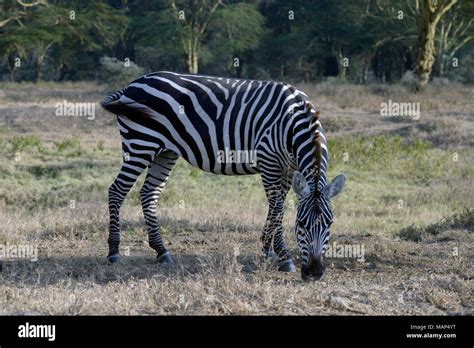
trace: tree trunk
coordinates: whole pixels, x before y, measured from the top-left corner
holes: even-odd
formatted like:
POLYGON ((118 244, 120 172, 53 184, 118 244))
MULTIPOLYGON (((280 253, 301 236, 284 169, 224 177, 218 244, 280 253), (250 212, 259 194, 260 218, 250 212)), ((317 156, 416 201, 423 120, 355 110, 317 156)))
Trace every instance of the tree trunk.
POLYGON ((189 73, 196 74, 198 73, 199 43, 198 38, 193 38, 195 39, 189 39, 187 43, 186 51, 186 66, 189 73))
POLYGON ((432 17, 433 13, 425 5, 425 9, 423 13, 418 44, 418 54, 416 62, 415 72, 419 79, 420 85, 423 86, 427 84, 430 76, 435 58, 435 41, 436 23, 434 22, 432 17))
POLYGON ((448 0, 443 3, 435 0, 424 0, 424 7, 418 33, 417 55, 414 70, 419 80, 420 87, 424 87, 428 83, 433 67, 435 60, 435 44, 436 26, 441 18, 458 0, 448 0))
POLYGON ((8 57, 8 61, 10 72, 10 80, 11 82, 15 82, 16 80, 16 74, 17 70, 15 64, 15 56, 12 54, 11 53, 8 57))
POLYGON ((193 53, 192 60, 192 68, 190 72, 194 74, 197 74, 198 72, 198 54, 196 51, 193 53))
POLYGON ((59 81, 64 81, 66 76, 67 70, 66 65, 63 63, 61 63, 59 67, 59 81))
POLYGON ((189 73, 196 74, 198 73, 198 53, 193 49, 192 49, 187 53, 186 58, 186 66, 189 73))
POLYGON ((338 50, 337 57, 339 68, 339 79, 344 80, 346 79, 346 68, 344 65, 344 59, 341 47, 339 47, 338 50))
POLYGON ((35 66, 35 82, 37 82, 41 81, 41 67, 44 57, 45 56, 42 56, 38 55, 36 59, 35 66))

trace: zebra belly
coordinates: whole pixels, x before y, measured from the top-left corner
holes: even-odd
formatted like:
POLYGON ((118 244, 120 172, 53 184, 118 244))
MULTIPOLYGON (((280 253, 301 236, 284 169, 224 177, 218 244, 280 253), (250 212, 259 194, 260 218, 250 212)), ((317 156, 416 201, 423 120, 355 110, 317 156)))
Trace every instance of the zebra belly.
MULTIPOLYGON (((243 162, 241 161, 247 157, 224 157, 216 156, 215 161, 216 165, 212 169, 208 166, 205 167, 201 165, 194 160, 192 161, 185 157, 180 153, 179 153, 184 160, 193 166, 202 170, 206 172, 223 175, 251 175, 260 173, 260 171, 257 160, 256 158, 249 161, 243 162)), ((247 156, 245 155, 239 155, 242 156, 247 156)))
POLYGON ((151 151, 170 150, 184 158, 188 163, 204 171, 217 174, 232 175, 249 175, 259 173, 257 150, 231 147, 229 140, 233 135, 227 133, 226 137, 221 130, 214 128, 212 134, 206 131, 188 128, 184 132, 174 126, 176 122, 163 115, 158 114, 148 119, 139 118, 132 120, 128 117, 118 116, 120 130, 122 137, 122 141, 130 151, 134 153, 135 144, 140 144, 141 150, 145 147, 151 151))

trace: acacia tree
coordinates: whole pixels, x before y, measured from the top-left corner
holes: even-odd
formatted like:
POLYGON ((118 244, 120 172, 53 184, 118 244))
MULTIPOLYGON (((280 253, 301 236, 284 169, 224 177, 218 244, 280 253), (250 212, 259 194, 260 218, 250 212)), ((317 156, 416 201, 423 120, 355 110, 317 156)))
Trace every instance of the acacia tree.
POLYGON ((39 5, 47 5, 46 0, 39 0, 32 2, 24 2, 20 0, 16 0, 8 3, 3 3, 0 7, 0 54, 7 58, 7 60, 10 70, 10 79, 14 82, 17 70, 17 60, 20 58, 25 58, 28 54, 30 45, 32 44, 31 38, 21 34, 26 25, 31 19, 35 10, 40 7, 39 5))
POLYGON ((200 62, 212 55, 208 49, 212 44, 214 38, 218 36, 224 38, 220 45, 231 51, 242 51, 258 42, 263 30, 263 18, 254 5, 243 3, 232 4, 226 3, 221 0, 193 0, 177 1, 173 0, 169 2, 168 10, 160 12, 159 17, 161 36, 176 37, 175 46, 182 52, 187 70, 191 73, 198 73, 200 62))
POLYGON ((18 0, 14 3, 10 3, 0 15, 0 54, 7 58, 10 66, 10 76, 14 81, 16 69, 15 62, 16 58, 29 58, 34 68, 34 81, 41 81, 41 70, 43 63, 53 49, 56 49, 54 57, 50 62, 59 64, 59 71, 76 59, 79 54, 107 48, 110 52, 115 43, 116 39, 125 29, 125 18, 121 12, 98 0, 89 1, 84 7, 74 1, 63 1, 60 5, 44 0, 28 3, 18 0))
POLYGON ((179 21, 181 21, 184 28, 181 32, 181 44, 186 56, 186 64, 187 68, 190 73, 198 73, 198 66, 199 56, 201 49, 201 44, 206 34, 209 23, 217 8, 222 5, 222 1, 218 0, 212 1, 200 0, 198 1, 188 1, 186 10, 182 7, 178 8, 175 1, 171 1, 171 5, 179 21))
POLYGON ((264 27, 264 18, 257 10, 254 6, 243 3, 225 5, 216 12, 209 24, 208 30, 211 33, 207 36, 205 45, 202 46, 200 54, 201 59, 201 63, 207 63, 205 68, 212 70, 215 74, 225 73, 240 77, 243 71, 240 60, 245 60, 248 55, 252 54, 251 49, 256 48, 260 42, 265 32, 264 27))
POLYGON ((441 19, 459 0, 423 0, 423 9, 419 23, 418 36, 418 41, 416 49, 416 57, 414 71, 419 81, 420 87, 424 86, 428 83, 433 67, 435 60, 435 43, 437 26, 441 19))
POLYGON ((8 25, 8 24, 15 23, 23 26, 22 20, 29 15, 27 9, 35 7, 39 5, 46 5, 48 1, 44 0, 39 0, 32 2, 24 2, 20 0, 15 0, 17 1, 7 4, 3 4, 3 1, 0 7, 0 29, 8 25))
POLYGON ((439 76, 443 76, 447 66, 455 58, 456 54, 472 40, 474 39, 474 16, 474 3, 465 2, 455 6, 440 22, 435 47, 436 45, 436 59, 434 68, 434 72, 439 76))

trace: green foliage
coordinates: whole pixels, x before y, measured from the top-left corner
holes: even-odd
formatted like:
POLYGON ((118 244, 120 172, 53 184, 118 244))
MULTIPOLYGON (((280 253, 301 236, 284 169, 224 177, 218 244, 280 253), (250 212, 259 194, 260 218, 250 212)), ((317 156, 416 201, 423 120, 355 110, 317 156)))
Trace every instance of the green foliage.
POLYGON ((0 52, 4 57, 8 57, 11 73, 17 70, 24 71, 27 67, 34 68, 35 81, 41 79, 41 70, 44 60, 49 57, 48 64, 54 64, 59 72, 59 78, 64 77, 64 72, 75 64, 79 55, 93 52, 106 50, 111 51, 117 40, 123 33, 126 28, 126 19, 122 12, 101 1, 94 0, 86 3, 78 3, 73 1, 51 2, 24 8, 18 3, 12 2, 5 5, 6 11, 0 14, 2 18, 22 18, 18 21, 12 21, 0 28, 0 52), (23 61, 21 69, 15 66, 15 57, 21 57, 23 61))
MULTIPOLYGON (((398 81, 405 76, 403 82, 410 90, 417 91, 420 87, 405 74, 413 68, 416 51, 418 24, 422 6, 417 8, 414 1, 380 0, 348 1, 344 0, 243 1, 233 0, 172 0, 156 1, 134 0, 125 1, 99 0, 80 2, 69 0, 45 0, 40 5, 25 7, 15 1, 5 1, 0 12, 0 61, 0 77, 12 80, 50 80, 113 79, 105 83, 116 84, 138 77, 142 72, 137 67, 110 77, 117 69, 101 70, 100 58, 106 56, 122 61, 127 58, 148 72, 161 70, 186 71, 197 69, 199 73, 254 78, 312 82, 332 77, 342 81, 361 83, 398 81), (22 66, 17 66, 20 57, 22 66)), ((474 5, 466 0, 457 4, 443 17, 437 29, 435 75, 466 83, 473 82, 474 26, 471 19, 474 14, 474 5), (451 62, 454 57, 461 63, 454 68, 451 62)))
POLYGON ((62 153, 66 154, 67 157, 77 157, 81 155, 81 146, 79 140, 75 138, 70 138, 59 141, 54 141, 54 145, 58 153, 62 153))
POLYGON ((418 228, 413 225, 404 228, 400 230, 399 235, 402 239, 416 242, 420 242, 422 239, 422 232, 423 232, 421 228, 418 228))
POLYGON ((103 140, 99 140, 97 144, 96 150, 97 149, 99 151, 103 151, 104 149, 104 144, 103 140))
POLYGON ((25 136, 15 136, 11 138, 8 140, 8 144, 13 152, 23 151, 27 149, 35 149, 41 152, 44 150, 41 140, 37 136, 33 135, 29 135, 25 136))
POLYGON ((329 139, 328 148, 331 161, 343 161, 344 154, 348 154, 351 165, 356 166, 361 169, 366 168, 371 168, 376 165, 380 165, 384 166, 390 163, 394 158, 415 157, 413 156, 423 157, 432 146, 429 142, 421 140, 416 140, 411 143, 403 142, 401 136, 369 136, 360 135, 355 137, 349 137, 329 139))
POLYGON ((216 12, 216 15, 211 24, 210 30, 220 34, 218 37, 228 39, 220 43, 220 47, 223 47, 237 53, 240 53, 251 47, 255 47, 260 41, 264 32, 264 18, 253 5, 242 3, 227 5, 221 10, 216 12))
POLYGON ((131 81, 143 74, 143 69, 138 66, 133 62, 130 61, 126 63, 115 58, 107 57, 103 57, 100 59, 101 69, 101 79, 103 82, 118 88, 120 86, 126 84, 131 81))
POLYGON ((71 139, 67 139, 60 141, 55 141, 54 144, 56 147, 58 152, 62 152, 66 150, 67 149, 75 149, 79 147, 80 147, 80 143, 78 139, 70 138, 71 139))
POLYGON ((334 166, 343 168, 347 164, 349 169, 361 172, 372 173, 388 169, 387 175, 388 179, 393 178, 416 182, 421 184, 426 183, 435 178, 443 178, 449 175, 450 171, 454 170, 452 165, 452 159, 448 153, 442 152, 435 148, 429 141, 423 140, 404 141, 400 136, 368 136, 361 135, 354 137, 349 137, 329 139, 328 148, 330 159, 330 163, 334 166))

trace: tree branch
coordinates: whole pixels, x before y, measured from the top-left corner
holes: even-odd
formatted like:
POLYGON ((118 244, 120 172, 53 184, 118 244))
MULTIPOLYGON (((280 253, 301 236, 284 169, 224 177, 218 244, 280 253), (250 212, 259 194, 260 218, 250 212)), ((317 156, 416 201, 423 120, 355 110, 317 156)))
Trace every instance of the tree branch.
POLYGON ((474 39, 474 35, 473 35, 465 37, 465 38, 456 46, 452 49, 451 56, 452 57, 456 54, 459 49, 460 49, 471 40, 474 39))
POLYGON ((9 18, 8 18, 2 21, 0 21, 0 28, 5 26, 11 21, 17 21, 22 27, 23 25, 20 20, 20 17, 16 16, 14 16, 9 18))
POLYGON ((437 8, 435 12, 435 19, 439 20, 446 12, 458 2, 458 0, 447 0, 449 1, 445 3, 437 8))
POLYGON ((36 2, 30 3, 24 3, 23 1, 19 0, 17 0, 17 3, 22 6, 26 8, 36 6, 41 4, 42 5, 47 5, 47 0, 37 0, 36 2))

